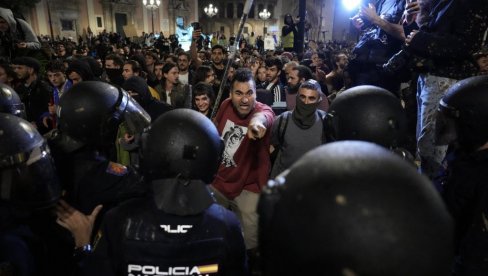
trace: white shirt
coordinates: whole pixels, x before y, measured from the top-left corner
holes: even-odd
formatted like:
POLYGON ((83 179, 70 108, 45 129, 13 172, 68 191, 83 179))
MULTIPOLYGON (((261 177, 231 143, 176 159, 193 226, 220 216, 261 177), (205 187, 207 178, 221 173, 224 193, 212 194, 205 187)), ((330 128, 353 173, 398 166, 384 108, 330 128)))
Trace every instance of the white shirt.
POLYGON ((171 91, 166 91, 166 103, 170 105, 171 105, 171 100, 170 95, 171 91))
POLYGON ((181 74, 180 72, 179 77, 179 79, 178 77, 179 82, 185 85, 190 84, 188 83, 189 81, 189 75, 188 70, 185 74, 181 74))

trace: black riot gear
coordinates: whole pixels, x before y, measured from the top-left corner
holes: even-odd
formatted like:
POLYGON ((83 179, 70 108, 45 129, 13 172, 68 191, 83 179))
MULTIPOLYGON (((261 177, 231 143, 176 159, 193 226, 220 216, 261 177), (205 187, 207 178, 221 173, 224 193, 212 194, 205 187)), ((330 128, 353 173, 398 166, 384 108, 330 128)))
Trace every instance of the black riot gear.
POLYGON ((99 146, 109 145, 113 143, 119 124, 125 121, 130 132, 134 134, 142 132, 144 128, 150 124, 150 117, 138 103, 129 96, 127 92, 110 84, 98 81, 85 81, 74 86, 61 97, 57 113, 59 118, 59 130, 65 135, 71 137, 70 142, 76 141, 80 144, 86 145, 87 144, 99 146))
POLYGON ((474 151, 488 141, 488 131, 487 127, 488 119, 488 76, 478 76, 466 79, 459 82, 452 86, 440 102, 436 122, 436 140, 437 144, 446 145, 455 142, 463 149, 469 151, 474 151))
POLYGON ((35 209, 48 207, 54 204, 60 198, 60 189, 53 162, 50 156, 48 146, 42 137, 30 123, 18 117, 0 112, 0 200, 21 208, 30 209, 35 209))
POLYGON ((9 86, 0 82, 0 113, 8 113, 25 119, 26 117, 25 107, 17 93, 9 86))
POLYGON ((381 145, 387 148, 394 148, 402 146, 406 133, 406 115, 399 99, 386 90, 379 87, 367 85, 362 85, 351 88, 343 92, 334 100, 329 108, 327 120, 327 130, 328 140, 334 141, 347 140, 359 140, 371 142, 381 145))
POLYGON ((142 136, 142 165, 145 182, 149 187, 146 197, 127 201, 114 208, 104 219, 101 238, 93 253, 86 262, 83 275, 215 275, 241 276, 247 274, 244 242, 241 229, 236 216, 230 211, 215 203, 207 186, 217 170, 223 145, 214 124, 206 117, 197 111, 186 109, 178 109, 162 114, 142 136))
POLYGON ((202 114, 193 110, 187 109, 177 109, 166 113, 159 117, 152 125, 143 144, 143 173, 146 180, 150 180, 179 177, 184 179, 193 180, 199 179, 207 183, 211 182, 217 170, 223 147, 223 143, 214 124, 202 114))
POLYGON ((361 141, 342 141, 324 145, 309 152, 293 165, 284 176, 284 183, 262 193, 261 202, 269 195, 276 202, 270 215, 266 209, 259 209, 260 214, 268 218, 262 236, 263 246, 262 250, 266 275, 389 275, 445 275, 449 273, 453 250, 453 227, 451 219, 440 197, 426 178, 418 173, 409 164, 385 149, 374 144, 361 141))

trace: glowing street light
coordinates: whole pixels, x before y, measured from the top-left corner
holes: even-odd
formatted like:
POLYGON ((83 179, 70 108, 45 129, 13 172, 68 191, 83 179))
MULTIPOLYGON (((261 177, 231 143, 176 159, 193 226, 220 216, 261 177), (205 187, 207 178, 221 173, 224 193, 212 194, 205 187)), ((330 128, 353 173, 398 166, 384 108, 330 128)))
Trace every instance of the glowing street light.
POLYGON ((361 0, 342 0, 342 2, 345 8, 350 11, 359 7, 361 3, 361 0))
POLYGON ((206 14, 210 17, 211 17, 215 16, 218 12, 218 11, 217 7, 214 7, 213 4, 209 4, 209 6, 205 7, 204 10, 205 14, 206 14))
POLYGON ((154 33, 154 10, 157 10, 159 7, 161 3, 161 1, 159 0, 142 0, 143 5, 148 9, 151 10, 152 31, 153 35, 154 33))
POLYGON ((267 9, 264 9, 258 13, 258 15, 264 22, 263 35, 264 33, 265 28, 266 30, 266 21, 270 18, 271 14, 267 9))

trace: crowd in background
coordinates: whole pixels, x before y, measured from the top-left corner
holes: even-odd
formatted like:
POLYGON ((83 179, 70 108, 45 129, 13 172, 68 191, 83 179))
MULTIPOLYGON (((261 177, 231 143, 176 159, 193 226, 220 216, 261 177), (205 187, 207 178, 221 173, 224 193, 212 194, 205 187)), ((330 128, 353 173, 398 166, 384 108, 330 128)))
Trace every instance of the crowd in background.
MULTIPOLYGON (((443 192, 446 176, 446 154, 455 150, 434 144, 435 111, 446 92, 462 79, 488 75, 488 49, 483 38, 487 28, 488 13, 481 0, 463 6, 463 1, 418 1, 386 0, 363 6, 351 20, 359 35, 358 43, 342 41, 305 41, 302 53, 297 53, 298 29, 292 15, 286 15, 280 44, 273 50, 265 50, 263 38, 252 33, 244 35, 238 42, 233 34, 228 39, 218 31, 205 37, 199 29, 194 30, 190 50, 184 51, 174 34, 146 34, 132 38, 105 31, 95 35, 89 30, 87 36, 75 38, 36 36, 26 21, 15 18, 9 9, 0 8, 0 82, 14 89, 25 107, 25 118, 42 135, 52 138, 59 125, 60 105, 67 90, 83 94, 80 87, 109 87, 122 88, 147 114, 152 122, 174 109, 191 109, 211 119, 225 144, 215 179, 206 180, 216 201, 237 214, 244 234, 242 247, 246 249, 247 266, 253 275, 261 275, 262 261, 258 247, 258 197, 268 180, 278 177, 307 152, 325 143, 331 142, 348 131, 331 133, 331 129, 340 128, 336 123, 351 114, 357 114, 355 128, 375 129, 376 125, 368 120, 378 113, 377 119, 392 106, 406 118, 405 122, 395 117, 385 119, 395 131, 405 126, 405 131, 386 142, 387 133, 373 135, 372 141, 398 153, 410 161, 443 192), (347 100, 343 94, 363 101, 341 109, 347 100), (456 9, 461 10, 469 20, 455 17, 456 9)), ((119 165, 108 165, 113 171, 129 169, 139 173, 141 160, 139 144, 143 139, 141 133, 134 132, 129 121, 117 125, 116 134, 104 148, 103 157, 119 165)), ((465 218, 470 216, 469 210, 458 211, 460 194, 445 200, 457 223, 466 228, 465 218)), ((92 209, 77 213, 64 201, 58 207, 58 216, 68 219, 74 213, 91 220, 91 227, 95 224, 92 209)), ((72 232, 77 250, 79 228, 57 222, 72 232)), ((466 241, 456 231, 458 246, 466 241)), ((482 272, 488 271, 486 265, 474 264, 482 272)), ((336 198, 338 205, 346 205, 346 199, 336 198)), ((361 137, 361 133, 352 131, 350 137, 361 137)), ((457 259, 453 267, 462 262, 457 259)))

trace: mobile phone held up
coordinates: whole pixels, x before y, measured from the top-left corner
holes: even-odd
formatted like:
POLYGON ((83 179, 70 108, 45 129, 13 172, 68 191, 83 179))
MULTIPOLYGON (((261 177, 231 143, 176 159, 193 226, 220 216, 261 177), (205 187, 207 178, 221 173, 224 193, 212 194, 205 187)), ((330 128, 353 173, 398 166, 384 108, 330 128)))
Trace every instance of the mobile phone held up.
POLYGON ((192 22, 191 25, 192 26, 194 30, 201 30, 201 26, 199 22, 192 22))

